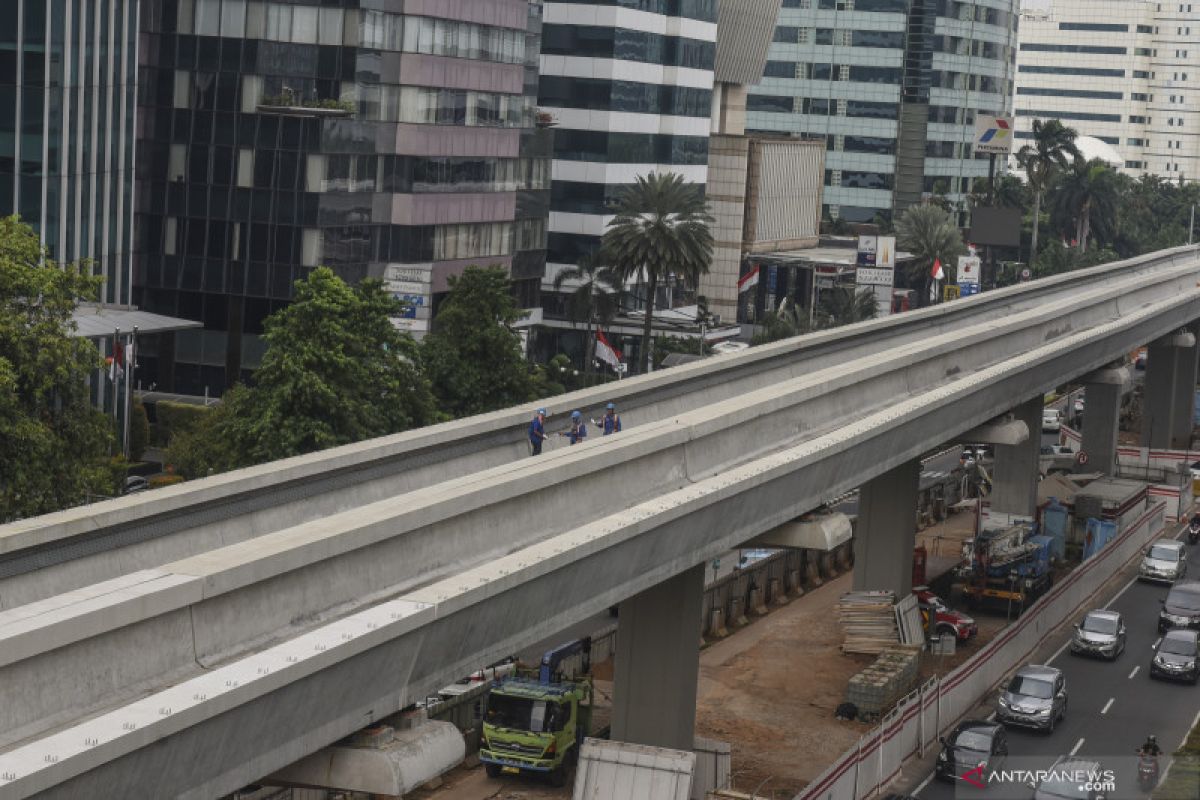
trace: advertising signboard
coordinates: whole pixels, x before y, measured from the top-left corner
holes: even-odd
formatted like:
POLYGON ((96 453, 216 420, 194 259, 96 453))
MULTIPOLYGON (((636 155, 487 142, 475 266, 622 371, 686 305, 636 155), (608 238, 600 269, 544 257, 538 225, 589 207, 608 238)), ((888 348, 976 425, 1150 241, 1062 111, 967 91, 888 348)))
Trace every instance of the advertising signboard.
POLYGON ((981 269, 981 260, 978 256, 970 255, 968 256, 959 256, 957 266, 957 282, 960 286, 973 285, 977 287, 980 283, 981 269))
POLYGON ((1014 141, 1012 117, 995 116, 977 113, 975 119, 975 134, 973 147, 976 153, 1003 155, 1010 154, 1014 141))

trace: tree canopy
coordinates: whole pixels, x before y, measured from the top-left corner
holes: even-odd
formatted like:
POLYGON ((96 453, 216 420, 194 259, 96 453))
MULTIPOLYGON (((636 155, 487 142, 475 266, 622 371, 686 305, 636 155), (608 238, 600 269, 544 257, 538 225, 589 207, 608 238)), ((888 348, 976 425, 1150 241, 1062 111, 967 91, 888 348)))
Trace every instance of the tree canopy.
POLYGON ((509 278, 504 269, 469 267, 462 275, 450 279, 450 290, 437 313, 432 329, 421 346, 422 362, 441 410, 456 417, 486 412, 519 404, 532 399, 533 385, 529 367, 522 354, 520 339, 511 326, 522 314, 511 294, 509 278))
POLYGON ((915 205, 905 210, 897 221, 896 229, 898 246, 914 255, 915 259, 907 269, 906 276, 910 286, 918 288, 920 303, 927 297, 933 262, 939 259, 948 277, 952 275, 958 256, 966 252, 960 232, 951 215, 943 209, 932 205, 915 205))
POLYGON ((111 420, 91 405, 88 382, 103 363, 93 342, 74 336, 71 317, 79 302, 97 298, 101 280, 89 275, 85 265, 60 265, 47 258, 35 232, 16 217, 0 218, 0 522, 45 513, 83 502, 88 493, 112 495, 117 481, 107 457, 115 439, 111 420))
POLYGON ((1075 143, 1077 136, 1076 130, 1063 125, 1058 119, 1042 120, 1036 118, 1031 125, 1032 143, 1023 146, 1017 153, 1018 162, 1025 170, 1029 188, 1034 197, 1031 247, 1029 261, 1035 261, 1038 251, 1038 237, 1042 199, 1052 180, 1058 173, 1067 168, 1071 160, 1080 158, 1080 153, 1075 143))

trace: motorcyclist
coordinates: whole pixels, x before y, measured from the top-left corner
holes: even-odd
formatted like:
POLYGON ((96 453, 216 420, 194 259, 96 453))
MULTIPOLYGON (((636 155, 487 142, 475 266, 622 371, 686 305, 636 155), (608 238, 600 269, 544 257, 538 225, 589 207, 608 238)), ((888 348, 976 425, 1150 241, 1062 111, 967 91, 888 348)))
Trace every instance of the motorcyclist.
POLYGON ((1144 756, 1157 758, 1161 753, 1161 749, 1154 734, 1150 734, 1139 750, 1139 754, 1144 756))

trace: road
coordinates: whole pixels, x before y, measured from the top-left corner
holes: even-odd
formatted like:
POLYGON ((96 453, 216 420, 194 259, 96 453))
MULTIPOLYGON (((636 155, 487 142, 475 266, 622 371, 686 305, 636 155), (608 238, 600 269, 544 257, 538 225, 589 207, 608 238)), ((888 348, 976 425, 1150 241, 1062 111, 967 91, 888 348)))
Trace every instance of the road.
MULTIPOLYGON (((1135 767, 1134 752, 1149 733, 1156 734, 1161 745, 1168 753, 1177 747, 1200 716, 1200 687, 1151 679, 1148 670, 1154 646, 1159 638, 1156 625, 1160 599, 1165 597, 1169 587, 1135 582, 1125 585, 1106 607, 1119 611, 1125 618, 1127 630, 1127 649, 1114 663, 1072 656, 1066 648, 1070 635, 1061 635, 1057 643, 1062 646, 1048 662, 1065 671, 1068 696, 1067 716, 1051 735, 1011 728, 1009 732, 1009 764, 1017 764, 1014 756, 1032 756, 1040 768, 1049 768, 1058 756, 1072 753, 1116 770, 1118 791, 1105 793, 1109 800, 1143 796, 1121 779, 1135 767)), ((969 795, 988 797, 993 790, 983 791, 929 779, 928 775, 913 793, 925 800, 949 800, 969 795)), ((1188 556, 1188 578, 1200 577, 1200 547, 1192 547, 1188 556)))

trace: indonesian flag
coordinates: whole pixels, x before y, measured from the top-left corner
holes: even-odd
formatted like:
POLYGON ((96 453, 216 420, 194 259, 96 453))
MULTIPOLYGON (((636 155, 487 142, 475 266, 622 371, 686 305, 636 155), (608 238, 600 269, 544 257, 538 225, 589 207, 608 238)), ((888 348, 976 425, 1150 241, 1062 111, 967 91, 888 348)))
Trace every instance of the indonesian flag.
POLYGON ((939 258, 935 258, 932 268, 931 275, 934 280, 941 280, 946 276, 939 258))
POLYGON ((595 357, 614 367, 621 363, 621 353, 610 344, 603 332, 598 330, 596 334, 595 357))
POLYGON ((758 284, 759 280, 760 268, 756 264, 749 272, 738 280, 738 294, 747 291, 758 284))
POLYGON ((121 345, 118 338, 114 335, 113 346, 113 355, 108 358, 110 380, 116 381, 123 376, 127 353, 126 352, 126 347, 121 345))

